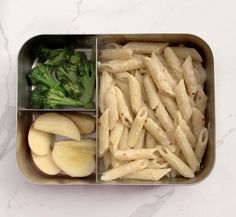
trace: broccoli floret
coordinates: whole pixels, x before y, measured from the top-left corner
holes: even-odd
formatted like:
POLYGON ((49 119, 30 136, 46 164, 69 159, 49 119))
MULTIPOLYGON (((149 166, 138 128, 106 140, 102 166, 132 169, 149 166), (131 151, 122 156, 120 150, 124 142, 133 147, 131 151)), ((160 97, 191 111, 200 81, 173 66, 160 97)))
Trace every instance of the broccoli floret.
POLYGON ((60 53, 61 49, 53 49, 45 48, 41 48, 41 49, 38 56, 39 57, 39 61, 42 63, 43 63, 47 60, 55 57, 60 53))
POLYGON ((56 69, 56 76, 59 82, 60 81, 62 83, 70 83, 77 84, 78 81, 77 72, 78 69, 76 65, 68 63, 64 63, 66 64, 62 64, 64 65, 59 67, 56 69))
POLYGON ((76 84, 70 83, 69 82, 64 84, 63 83, 63 87, 67 95, 74 99, 79 99, 81 92, 81 87, 78 85, 74 85, 76 84))
POLYGON ((72 99, 65 96, 63 92, 57 89, 53 88, 51 88, 48 93, 46 98, 44 102, 45 107, 50 108, 56 108, 62 106, 68 106, 75 107, 77 106, 82 107, 87 106, 82 102, 78 100, 72 99))
POLYGON ((31 99, 31 104, 32 108, 43 108, 44 106, 44 101, 48 91, 48 88, 45 86, 40 86, 36 87, 32 92, 31 99))
POLYGON ((48 87, 49 88, 56 88, 60 89, 60 87, 58 83, 53 79, 52 74, 52 68, 48 66, 46 66, 42 64, 42 65, 37 66, 31 70, 31 71, 28 75, 28 79, 30 80, 33 85, 44 85, 48 87))
POLYGON ((95 83, 95 70, 93 68, 92 64, 87 60, 88 61, 84 61, 82 67, 81 65, 83 72, 81 85, 83 86, 83 91, 82 95, 80 99, 85 103, 88 103, 92 101, 94 89, 95 83))

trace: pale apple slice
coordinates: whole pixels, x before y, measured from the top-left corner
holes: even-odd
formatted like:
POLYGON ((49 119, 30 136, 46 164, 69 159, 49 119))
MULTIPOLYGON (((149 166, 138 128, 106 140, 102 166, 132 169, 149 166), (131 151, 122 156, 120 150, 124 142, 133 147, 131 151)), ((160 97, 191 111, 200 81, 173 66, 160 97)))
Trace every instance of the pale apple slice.
POLYGON ((63 113, 63 115, 64 115, 70 119, 75 123, 79 130, 81 134, 89 134, 93 132, 94 132, 95 128, 95 123, 96 125, 95 118, 89 115, 84 114, 70 113, 63 113))
POLYGON ((74 146, 84 149, 88 151, 92 154, 95 155, 96 147, 96 140, 92 139, 83 139, 80 141, 71 140, 55 142, 54 145, 54 146, 61 145, 70 146, 74 146))
POLYGON ((52 154, 51 149, 48 154, 43 156, 40 156, 33 153, 35 152, 31 152, 32 157, 33 161, 39 170, 45 173, 46 174, 51 175, 55 175, 60 173, 61 171, 58 167, 54 162, 52 158, 52 154))
POLYGON ((31 151, 32 151, 36 154, 41 156, 46 155, 49 153, 51 144, 52 144, 53 139, 53 135, 49 133, 34 129, 31 125, 31 127, 28 134, 28 141, 31 151))
POLYGON ((46 113, 39 116, 35 121, 33 125, 34 129, 35 129, 50 133, 67 137, 75 140, 80 141, 80 132, 79 130, 73 122, 68 118, 62 115, 55 113, 51 112, 53 113, 46 113))
POLYGON ((60 143, 62 144, 55 144, 52 153, 52 157, 57 166, 64 172, 68 175, 72 177, 85 177, 90 175, 94 172, 95 168, 95 160, 93 155, 90 151, 83 148, 78 147, 77 145, 70 144, 66 144, 60 143))

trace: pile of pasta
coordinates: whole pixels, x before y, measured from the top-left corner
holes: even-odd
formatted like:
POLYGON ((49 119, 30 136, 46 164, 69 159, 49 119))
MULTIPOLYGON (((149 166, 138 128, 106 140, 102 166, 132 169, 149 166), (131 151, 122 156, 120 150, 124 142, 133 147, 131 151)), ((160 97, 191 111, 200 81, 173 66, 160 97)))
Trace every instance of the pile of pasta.
POLYGON ((107 43, 100 53, 98 67, 100 74, 99 107, 100 111, 99 124, 99 156, 103 159, 104 169, 100 180, 111 181, 119 178, 124 179, 152 180, 157 181, 166 176, 170 178, 177 177, 193 178, 200 167, 208 141, 208 130, 205 126, 205 112, 208 98, 204 91, 204 84, 207 78, 207 74, 202 64, 203 60, 195 48, 186 47, 182 45, 174 47, 166 43, 134 42, 129 42, 124 45, 113 43, 107 43))

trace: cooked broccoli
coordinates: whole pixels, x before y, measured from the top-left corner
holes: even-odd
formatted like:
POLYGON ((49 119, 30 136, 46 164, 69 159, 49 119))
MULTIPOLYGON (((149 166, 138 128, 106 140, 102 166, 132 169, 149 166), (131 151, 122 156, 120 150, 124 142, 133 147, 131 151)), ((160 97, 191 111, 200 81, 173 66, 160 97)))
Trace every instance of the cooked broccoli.
POLYGON ((48 88, 47 87, 42 85, 43 86, 38 86, 32 91, 31 100, 31 104, 32 108, 43 108, 44 106, 44 101, 48 91, 48 88))
POLYGON ((38 56, 39 56, 39 60, 42 64, 43 63, 47 60, 55 57, 60 53, 61 49, 53 49, 45 48, 41 48, 41 49, 38 56))
POLYGON ((64 89, 67 95, 74 99, 79 99, 81 92, 81 87, 78 85, 76 85, 72 83, 69 82, 62 85, 62 86, 64 89))
POLYGON ((77 71, 78 69, 76 65, 68 63, 66 63, 61 66, 57 68, 56 69, 56 76, 59 82, 60 81, 62 83, 70 83, 77 84, 78 82, 77 71))
POLYGON ((42 64, 43 65, 39 65, 32 69, 30 73, 28 74, 28 78, 34 86, 35 85, 45 85, 50 88, 57 88, 61 89, 59 85, 56 81, 52 76, 52 68, 48 66, 46 66, 42 64))
POLYGON ((65 96, 63 92, 57 89, 53 88, 51 88, 48 93, 46 98, 44 102, 45 107, 50 108, 56 108, 62 106, 69 106, 74 107, 78 106, 80 107, 84 107, 85 105, 84 103, 78 100, 72 99, 65 96))

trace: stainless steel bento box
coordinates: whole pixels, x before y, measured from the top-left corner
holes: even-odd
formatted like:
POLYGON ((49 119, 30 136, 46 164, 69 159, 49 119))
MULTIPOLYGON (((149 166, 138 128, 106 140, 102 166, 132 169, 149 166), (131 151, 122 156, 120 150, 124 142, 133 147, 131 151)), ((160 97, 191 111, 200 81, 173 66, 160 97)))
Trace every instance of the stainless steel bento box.
MULTIPOLYGON (((18 167, 22 175, 30 182, 41 185, 129 185, 185 185, 198 183, 207 177, 212 170, 215 162, 215 113, 214 64, 212 51, 206 42, 197 36, 189 34, 113 34, 109 35, 42 35, 36 36, 28 40, 22 47, 19 53, 18 62, 17 119, 17 141, 16 156, 18 167), (157 182, 149 181, 140 181, 134 180, 124 181, 104 182, 100 180, 101 173, 98 155, 98 144, 97 142, 96 161, 96 170, 94 174, 85 178, 74 178, 64 175, 49 176, 42 173, 36 168, 31 158, 30 150, 27 138, 28 131, 36 115, 46 111, 65 112, 70 112, 74 111, 81 112, 86 112, 96 117, 97 124, 98 122, 98 99, 99 77, 97 71, 97 58, 99 50, 105 42, 117 42, 124 43, 130 41, 161 42, 168 42, 172 45, 178 44, 182 44, 196 48, 203 58, 203 63, 207 71, 208 77, 205 87, 206 92, 208 96, 208 101, 206 113, 206 121, 210 122, 209 131, 209 139, 207 148, 201 169, 194 178, 190 179, 181 178, 163 179, 157 182), (73 44, 79 49, 83 49, 90 53, 94 53, 94 67, 96 67, 96 87, 94 99, 96 105, 96 109, 87 110, 78 108, 53 109, 34 109, 30 108, 30 94, 31 90, 27 84, 26 75, 35 63, 37 50, 44 46, 51 48, 58 48, 73 44)), ((96 127, 96 137, 98 137, 98 127, 96 127)))

